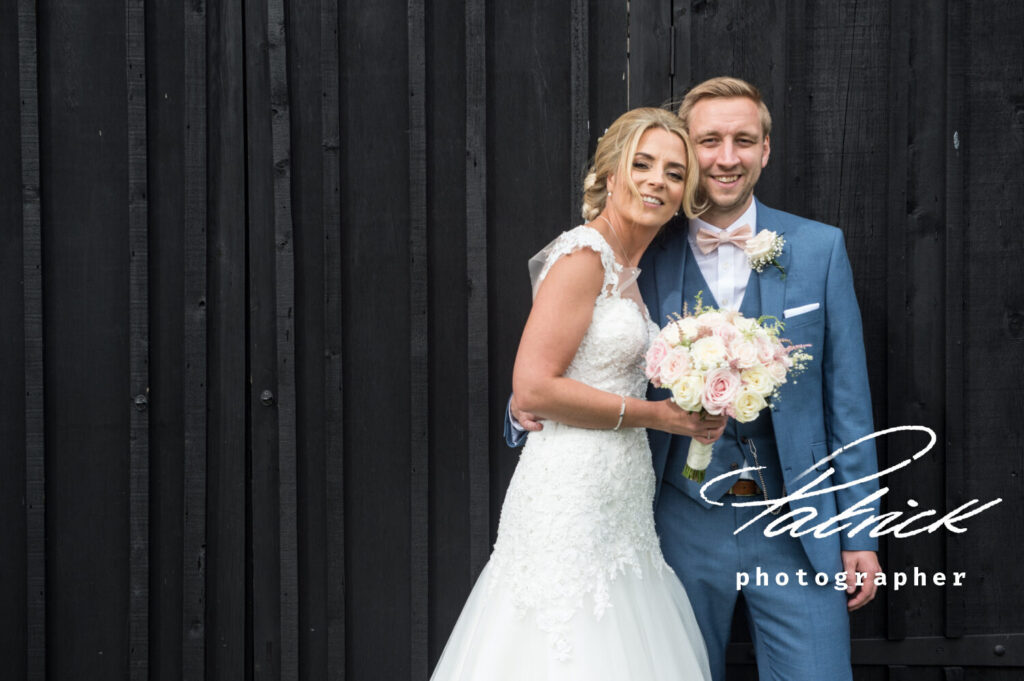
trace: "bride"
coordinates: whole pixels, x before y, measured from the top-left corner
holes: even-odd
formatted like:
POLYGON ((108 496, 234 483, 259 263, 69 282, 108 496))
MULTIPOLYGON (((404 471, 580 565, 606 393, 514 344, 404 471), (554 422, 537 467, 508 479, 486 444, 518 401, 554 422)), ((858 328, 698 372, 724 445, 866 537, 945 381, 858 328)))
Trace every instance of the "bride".
POLYGON ((639 258, 661 228, 680 211, 695 215, 696 161, 680 120, 668 110, 641 107, 619 117, 597 144, 593 165, 584 183, 584 215, 590 222, 562 234, 531 261, 535 297, 515 361, 513 385, 519 408, 547 419, 544 430, 530 434, 505 497, 495 548, 469 597, 432 677, 436 681, 568 680, 589 681, 677 681, 710 679, 707 653, 684 588, 662 556, 652 513, 655 480, 645 428, 655 428, 711 442, 721 433, 722 417, 700 419, 667 401, 646 402, 643 356, 658 328, 649 318, 635 282, 639 258))

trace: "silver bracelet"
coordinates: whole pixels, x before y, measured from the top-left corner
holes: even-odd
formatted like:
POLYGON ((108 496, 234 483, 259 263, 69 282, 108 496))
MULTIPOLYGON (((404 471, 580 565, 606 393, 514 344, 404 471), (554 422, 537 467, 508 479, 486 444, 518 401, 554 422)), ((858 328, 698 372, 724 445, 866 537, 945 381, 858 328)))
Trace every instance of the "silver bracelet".
POLYGON ((617 423, 613 429, 613 431, 619 431, 622 424, 625 412, 626 406, 626 399, 625 395, 621 395, 621 404, 617 423))

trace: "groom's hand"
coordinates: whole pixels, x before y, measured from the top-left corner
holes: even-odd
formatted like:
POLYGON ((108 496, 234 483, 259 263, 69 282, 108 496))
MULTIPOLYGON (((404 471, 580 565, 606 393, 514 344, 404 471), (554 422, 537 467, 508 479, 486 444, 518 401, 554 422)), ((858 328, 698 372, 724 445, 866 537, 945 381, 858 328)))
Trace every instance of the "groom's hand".
POLYGON ((519 409, 516 400, 515 394, 512 394, 510 402, 510 411, 512 416, 524 430, 532 432, 543 430, 543 425, 540 418, 533 414, 519 409))
POLYGON ((874 598, 877 588, 874 581, 877 573, 882 572, 875 551, 841 551, 841 555, 843 566, 846 571, 847 594, 849 598, 847 608, 850 613, 864 606, 874 598), (866 574, 861 585, 857 587, 857 571, 866 574))

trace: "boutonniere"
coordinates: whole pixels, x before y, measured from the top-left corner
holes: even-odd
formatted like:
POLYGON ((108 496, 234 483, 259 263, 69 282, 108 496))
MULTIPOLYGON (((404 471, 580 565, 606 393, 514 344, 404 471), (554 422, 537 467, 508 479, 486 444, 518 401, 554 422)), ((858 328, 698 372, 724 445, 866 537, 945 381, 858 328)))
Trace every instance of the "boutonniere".
POLYGON ((748 257, 749 267, 759 273, 763 272, 765 266, 772 265, 779 270, 783 279, 786 277, 786 271, 778 261, 778 257, 782 252, 785 242, 782 236, 770 230, 762 230, 747 241, 744 247, 744 251, 748 257))

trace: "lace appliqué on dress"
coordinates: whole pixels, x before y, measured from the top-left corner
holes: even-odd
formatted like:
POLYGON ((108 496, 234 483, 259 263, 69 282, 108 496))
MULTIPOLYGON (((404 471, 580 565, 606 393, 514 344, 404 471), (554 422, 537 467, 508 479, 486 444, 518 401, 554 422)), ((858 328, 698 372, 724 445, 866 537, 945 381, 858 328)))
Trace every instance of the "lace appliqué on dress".
MULTIPOLYGON (((530 435, 506 495, 491 565, 493 571, 489 589, 508 589, 519 614, 533 617, 538 627, 547 634, 556 658, 566 659, 571 655, 570 622, 574 616, 601 617, 610 605, 609 588, 615 578, 628 570, 643 578, 645 566, 653 565, 659 575, 666 567, 655 531, 652 507, 655 481, 645 430, 636 427, 614 431, 577 428, 549 421, 543 430, 530 435)), ((563 234, 551 244, 536 278, 535 291, 557 259, 586 246, 600 253, 605 275, 603 292, 596 298, 592 321, 565 375, 608 392, 644 398, 647 382, 643 372, 643 357, 656 329, 634 300, 620 297, 620 266, 599 231, 580 226, 563 234)))

